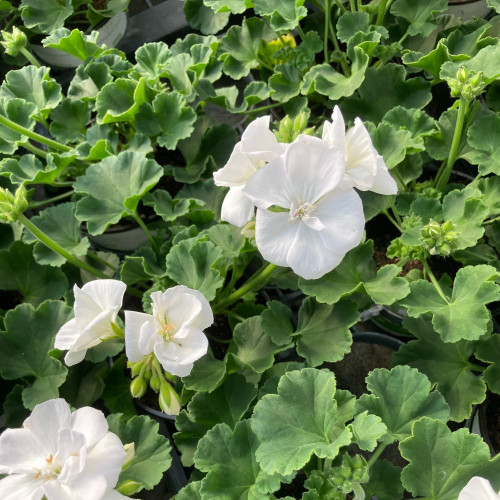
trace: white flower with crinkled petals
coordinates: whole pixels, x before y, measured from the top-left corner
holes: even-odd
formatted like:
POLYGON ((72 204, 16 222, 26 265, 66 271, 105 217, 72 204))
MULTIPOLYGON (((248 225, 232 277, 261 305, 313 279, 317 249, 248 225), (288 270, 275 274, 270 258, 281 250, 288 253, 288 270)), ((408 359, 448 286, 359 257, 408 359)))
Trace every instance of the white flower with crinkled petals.
POLYGON ((119 280, 103 279, 86 283, 81 289, 75 284, 73 289, 75 298, 74 307, 75 317, 63 325, 56 335, 55 342, 55 348, 62 350, 69 350, 64 359, 68 367, 83 361, 88 349, 97 345, 107 338, 116 336, 113 327, 116 323, 117 315, 122 305, 123 297, 127 285, 119 280))
POLYGON ((119 438, 108 430, 108 424, 102 412, 90 407, 83 407, 72 413, 67 403, 62 399, 53 399, 37 405, 20 429, 7 429, 0 437, 0 474, 8 474, 0 482, 0 499, 5 500, 40 500, 43 496, 49 500, 99 500, 107 498, 120 499, 128 498, 113 490, 118 480, 126 454, 124 447, 119 438))
POLYGON ((335 106, 332 116, 332 122, 324 121, 322 138, 331 146, 340 150, 344 153, 346 162, 346 169, 344 180, 352 186, 362 191, 372 191, 379 194, 389 195, 397 193, 397 184, 391 176, 381 155, 379 155, 373 146, 371 138, 367 130, 359 118, 355 118, 355 125, 346 134, 344 120, 339 107, 335 106))
POLYGON ((492 487, 488 480, 481 477, 475 476, 470 480, 460 493, 458 500, 500 500, 500 492, 495 492, 492 487))
POLYGON ((134 362, 140 361, 144 356, 154 353, 164 370, 174 375, 181 377, 187 376, 192 370, 194 362, 205 354, 208 348, 208 341, 203 331, 213 323, 213 313, 207 300, 199 291, 190 289, 182 284, 169 289, 165 292, 158 291, 151 294, 152 306, 152 315, 133 311, 125 311, 125 342, 126 354, 129 361, 134 362))
POLYGON ((256 244, 263 257, 271 263, 281 266, 288 266, 298 275, 306 279, 317 279, 336 267, 341 261, 347 252, 359 244, 362 238, 365 222, 361 200, 353 188, 340 186, 345 170, 345 160, 342 152, 329 146, 326 142, 318 138, 300 135, 288 148, 284 156, 273 160, 251 178, 244 190, 258 208, 256 220, 256 244))
POLYGON ((248 126, 242 135, 241 141, 236 144, 226 165, 214 173, 214 181, 217 186, 225 186, 230 188, 223 202, 221 212, 221 219, 239 227, 243 226, 254 217, 254 206, 250 199, 245 196, 242 190, 250 178, 268 162, 276 158, 284 152, 287 145, 279 143, 273 133, 269 129, 270 116, 265 116, 256 119, 248 126))

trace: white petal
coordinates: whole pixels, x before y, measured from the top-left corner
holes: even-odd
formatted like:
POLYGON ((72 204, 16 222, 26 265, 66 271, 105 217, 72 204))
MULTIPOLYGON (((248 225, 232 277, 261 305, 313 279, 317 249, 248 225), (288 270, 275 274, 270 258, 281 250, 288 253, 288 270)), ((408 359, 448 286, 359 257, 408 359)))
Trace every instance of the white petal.
POLYGON ((108 431, 108 424, 102 411, 89 407, 84 407, 76 410, 72 415, 72 430, 82 434, 85 438, 87 447, 91 447, 106 435, 108 431))
POLYGON ((0 498, 3 500, 41 500, 44 494, 40 486, 44 482, 33 480, 33 474, 13 474, 15 475, 8 476, 0 480, 0 498))
POLYGON ((169 344, 177 345, 178 351, 182 364, 192 363, 206 354, 208 347, 208 340, 204 333, 200 329, 188 326, 179 331, 169 344))
POLYGON ((126 290, 126 284, 119 280, 107 279, 99 279, 87 283, 82 287, 82 291, 86 292, 102 309, 121 308, 123 300, 123 296, 126 290))
POLYGON ((79 335, 71 348, 74 350, 79 350, 92 347, 100 343, 102 338, 115 335, 114 334, 111 324, 116 320, 118 309, 105 309, 96 316, 81 330, 79 335))
POLYGON ((238 227, 242 227, 254 217, 254 206, 251 200, 242 192, 243 186, 238 186, 236 187, 231 187, 225 197, 221 209, 221 220, 228 222, 238 227))
POLYGON ((106 492, 107 488, 106 482, 103 476, 99 475, 93 476, 80 476, 77 481, 74 481, 69 484, 65 484, 57 480, 53 480, 45 482, 42 487, 46 495, 48 500, 87 500, 91 499, 100 500, 106 492))
POLYGON ((237 186, 242 186, 263 166, 265 162, 261 160, 254 160, 247 155, 241 152, 241 142, 235 145, 235 147, 226 165, 213 174, 215 185, 232 187, 237 186))
POLYGON ((339 107, 336 105, 334 108, 332 115, 332 122, 325 122, 323 127, 323 131, 322 138, 327 142, 329 146, 341 150, 344 155, 346 150, 345 123, 339 107))
POLYGON ((496 500, 500 499, 500 495, 495 492, 491 486, 488 480, 476 476, 471 479, 464 488, 459 495, 458 500, 496 500))
POLYGON ((158 355, 155 351, 155 354, 163 369, 170 374, 175 375, 180 377, 184 377, 190 374, 194 365, 193 363, 187 364, 182 365, 165 357, 160 357, 164 354, 160 350, 158 355))
POLYGON ((346 170, 348 173, 350 169, 362 167, 371 175, 374 176, 377 170, 377 153, 373 146, 371 138, 367 130, 360 119, 356 117, 355 122, 355 126, 349 130, 346 136, 346 170))
POLYGON ((49 449, 41 445, 39 442, 28 429, 6 429, 0 436, 0 474, 13 473, 32 473, 35 467, 43 466, 46 458, 50 457, 50 453, 54 453, 56 449, 49 449))
POLYGON ((318 233, 325 247, 331 252, 340 255, 342 255, 359 244, 363 236, 364 227, 365 221, 361 199, 354 189, 344 190, 336 189, 324 197, 317 203, 315 214, 325 226, 324 230, 318 233))
POLYGON ((322 241, 320 232, 308 228, 302 221, 297 221, 297 231, 295 240, 291 247, 287 258, 289 267, 298 275, 306 279, 315 279, 319 278, 337 266, 341 261, 344 255, 342 254, 334 254, 327 250, 322 241))
POLYGON ((127 359, 132 362, 136 362, 143 358, 145 354, 143 354, 139 348, 139 340, 142 327, 145 323, 153 321, 153 316, 143 313, 132 311, 125 311, 125 347, 127 359))
POLYGON ((327 193, 336 187, 344 176, 345 168, 345 161, 344 156, 340 150, 330 148, 326 142, 316 137, 301 135, 289 146, 284 156, 285 168, 289 190, 293 195, 291 201, 297 207, 305 203, 314 203, 327 193))
POLYGON ((388 170, 382 157, 378 155, 377 160, 377 172, 372 184, 370 190, 376 193, 386 195, 392 195, 397 194, 398 190, 397 185, 395 181, 392 177, 388 170))
POLYGON ((77 351, 69 350, 66 354, 64 358, 65 364, 68 366, 73 366, 81 362, 85 358, 87 351, 86 347, 83 349, 77 351))
POLYGON ((241 143, 241 151, 246 154, 255 158, 268 162, 274 159, 282 153, 284 149, 278 142, 273 132, 269 130, 270 116, 264 116, 254 120, 246 129, 242 134, 241 143))
POLYGON ((183 285, 179 285, 169 289, 164 293, 164 297, 168 304, 167 315, 170 321, 179 328, 183 325, 190 325, 202 330, 209 327, 213 322, 213 314, 209 303, 205 297, 200 291, 191 289, 183 285))
POLYGON ((51 453, 55 454, 57 449, 59 430, 65 428, 71 428, 71 412, 68 404, 63 398, 49 400, 36 406, 29 417, 25 420, 23 426, 31 431, 37 440, 43 445, 43 449, 47 450, 51 453))
POLYGON ((69 483, 77 479, 81 472, 85 464, 85 460, 87 455, 87 450, 84 434, 67 429, 60 429, 59 434, 58 447, 57 452, 54 457, 54 462, 62 465, 61 473, 58 477, 58 481, 69 483))
POLYGON ((132 500, 131 498, 124 495, 113 489, 109 490, 108 490, 102 498, 101 500, 132 500))
POLYGON ((143 356, 150 354, 154 349, 155 344, 159 342, 163 342, 163 338, 160 334, 156 322, 147 322, 142 326, 139 338, 139 349, 143 356))
POLYGON ((274 204, 283 208, 289 209, 293 198, 289 188, 288 182, 285 169, 285 165, 283 157, 278 157, 254 174, 243 189, 243 191, 252 201, 255 206, 264 209, 268 208, 274 204))
POLYGON ((79 337, 80 331, 78 328, 75 317, 63 325, 57 333, 55 338, 54 347, 61 350, 67 350, 71 348, 79 337))
POLYGON ((295 239, 298 221, 289 222, 289 212, 274 212, 258 209, 256 220, 256 244, 263 257, 269 262, 279 266, 288 266, 287 261, 287 256, 291 246, 295 239))

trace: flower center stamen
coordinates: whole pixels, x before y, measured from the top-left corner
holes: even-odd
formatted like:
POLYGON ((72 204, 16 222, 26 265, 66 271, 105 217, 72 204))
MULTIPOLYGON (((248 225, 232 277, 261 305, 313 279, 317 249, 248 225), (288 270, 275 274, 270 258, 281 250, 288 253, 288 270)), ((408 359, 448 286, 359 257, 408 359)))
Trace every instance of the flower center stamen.
POLYGON ((56 463, 54 463, 54 458, 52 454, 50 454, 49 458, 45 459, 47 465, 44 469, 35 468, 35 472, 36 474, 34 478, 35 480, 40 479, 47 481, 51 479, 56 479, 61 472, 63 468, 56 463))
POLYGON ((296 208, 293 204, 290 210, 290 216, 289 220, 292 221, 298 219, 298 218, 309 217, 315 212, 316 206, 313 204, 307 202, 296 208))
POLYGON ((171 340, 172 334, 172 330, 174 330, 174 325, 170 324, 166 321, 164 325, 162 327, 162 331, 161 333, 164 339, 167 341, 171 340))

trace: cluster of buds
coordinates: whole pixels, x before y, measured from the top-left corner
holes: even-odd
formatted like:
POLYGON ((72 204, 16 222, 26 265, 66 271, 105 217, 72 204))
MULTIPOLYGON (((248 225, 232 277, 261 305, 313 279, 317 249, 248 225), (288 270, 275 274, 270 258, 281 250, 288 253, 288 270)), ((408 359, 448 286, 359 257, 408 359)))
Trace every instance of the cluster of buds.
POLYGON ((0 223, 10 223, 15 222, 18 218, 28 207, 27 194, 24 185, 21 185, 13 195, 8 189, 0 188, 0 223))
POLYGON ((277 65, 285 63, 287 61, 282 56, 282 49, 292 48, 296 47, 296 42, 294 36, 290 33, 282 36, 269 42, 262 40, 259 52, 259 58, 269 66, 274 67, 277 65))
POLYGON ((6 53, 11 56, 16 57, 18 53, 26 48, 27 42, 27 38, 24 32, 14 26, 11 32, 7 31, 1 31, 1 35, 2 39, 0 43, 3 47, 6 53))
POLYGON ((342 493, 347 494, 352 492, 356 488, 356 484, 368 482, 369 478, 369 473, 366 461, 361 455, 356 455, 352 457, 346 453, 343 457, 341 466, 332 468, 331 475, 331 481, 342 493))
POLYGON ((442 196, 442 192, 434 187, 432 181, 425 181, 423 182, 419 182, 415 183, 415 187, 414 190, 416 193, 420 193, 423 197, 428 198, 436 199, 440 200, 442 196))
POLYGON ((431 255, 435 255, 448 256, 457 246, 457 241, 459 234, 454 230, 455 226, 451 220, 445 222, 441 224, 431 219, 430 222, 421 229, 421 240, 424 247, 431 255))
POLYGON ((485 84, 482 72, 469 71, 463 66, 457 71, 456 78, 452 79, 450 77, 447 81, 451 91, 451 95, 454 97, 462 97, 468 101, 471 101, 479 95, 484 90, 485 84))
POLYGON ((279 143, 291 143, 301 134, 309 135, 313 133, 314 127, 307 128, 308 116, 308 112, 302 111, 293 119, 287 115, 280 123, 279 128, 275 134, 279 143))
POLYGON ((131 395, 135 398, 140 398, 144 396, 149 386, 154 392, 158 393, 158 402, 162 411, 170 415, 177 415, 180 410, 180 398, 170 382, 176 378, 162 370, 154 355, 150 354, 139 361, 134 363, 129 362, 128 366, 131 370, 133 376, 130 386, 131 395))
POLYGON ((424 257, 424 253, 421 247, 415 246, 411 246, 407 245, 402 242, 401 238, 397 237, 399 238, 394 239, 388 247, 386 253, 387 257, 392 259, 407 260, 413 260, 420 259, 424 257))

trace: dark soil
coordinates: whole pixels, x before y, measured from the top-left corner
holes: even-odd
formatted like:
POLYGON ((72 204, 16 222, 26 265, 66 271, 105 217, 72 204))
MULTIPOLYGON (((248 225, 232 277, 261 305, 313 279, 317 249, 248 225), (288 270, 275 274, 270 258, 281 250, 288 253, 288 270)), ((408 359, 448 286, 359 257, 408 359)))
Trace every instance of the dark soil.
POLYGON ((488 443, 493 454, 497 455, 500 451, 500 395, 488 392, 486 399, 479 411, 480 426, 483 434, 483 439, 488 443))
POLYGON ((216 339, 220 339, 224 341, 232 339, 232 332, 228 322, 227 316, 223 314, 216 314, 214 317, 214 323, 208 328, 204 330, 208 338, 210 347, 215 358, 219 360, 223 359, 226 353, 229 344, 225 342, 220 342, 216 339))

